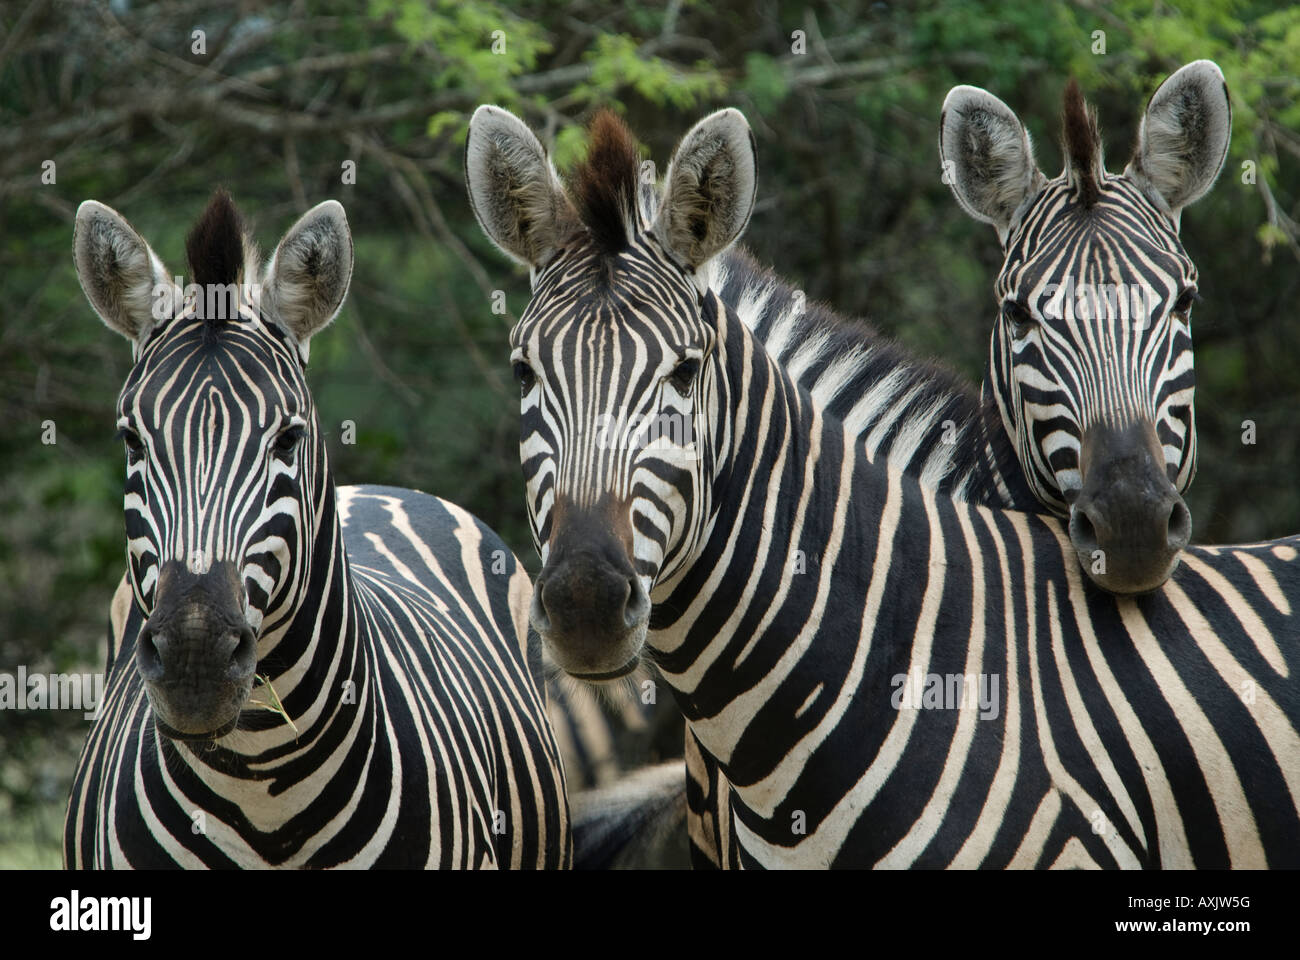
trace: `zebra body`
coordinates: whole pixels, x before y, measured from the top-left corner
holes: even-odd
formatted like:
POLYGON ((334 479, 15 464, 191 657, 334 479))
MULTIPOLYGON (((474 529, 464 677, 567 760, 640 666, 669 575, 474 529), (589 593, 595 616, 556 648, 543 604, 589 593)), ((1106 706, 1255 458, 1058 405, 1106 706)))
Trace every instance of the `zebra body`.
POLYGON ((534 297, 512 336, 523 410, 521 449, 535 534, 544 559, 530 616, 565 670, 594 680, 620 676, 647 651, 671 684, 700 748, 725 774, 713 828, 729 837, 722 862, 750 865, 1235 865, 1296 863, 1297 698, 1294 680, 1295 541, 1190 553, 1187 566, 1161 594, 1140 600, 1106 597, 1083 584, 1058 521, 963 504, 864 454, 858 436, 801 390, 702 279, 703 267, 743 230, 752 202, 752 142, 740 114, 723 110, 689 132, 669 169, 663 203, 649 231, 633 225, 637 152, 626 131, 609 118, 597 119, 588 161, 565 192, 526 127, 496 108, 481 108, 471 125, 466 169, 475 210, 489 237, 534 270, 534 297), (894 680, 917 673, 999 678, 1002 707, 975 725, 970 710, 894 708, 894 680), (694 422, 690 443, 600 443, 599 425, 613 413, 627 423, 671 411, 694 422), (508 181, 517 188, 504 197, 492 185, 508 181))
POLYGON ((157 733, 134 659, 135 640, 145 619, 132 603, 122 633, 124 640, 108 670, 104 705, 90 732, 75 779, 68 820, 67 863, 74 867, 412 867, 555 866, 564 832, 558 804, 537 801, 555 786, 554 756, 542 764, 527 752, 520 730, 545 740, 538 718, 541 650, 520 619, 532 587, 503 542, 483 524, 448 501, 396 487, 363 486, 337 488, 338 541, 308 588, 324 602, 304 612, 298 632, 291 627, 276 650, 306 674, 319 675, 319 687, 305 679, 288 695, 283 673, 273 681, 299 732, 280 722, 265 729, 237 730, 220 744, 180 745, 157 733), (499 588, 484 573, 505 559, 511 570, 499 588))
MULTIPOLYGON (((176 298, 171 315, 150 326, 138 313, 142 284, 164 283, 168 273, 136 232, 111 210, 87 203, 78 214, 77 255, 83 286, 103 320, 136 341, 136 362, 118 403, 128 450, 126 505, 130 603, 117 602, 105 697, 78 764, 65 830, 65 862, 72 867, 567 867, 571 854, 563 770, 546 717, 540 642, 526 627, 529 579, 505 544, 483 524, 450 502, 389 486, 333 487, 324 442, 303 374, 308 337, 337 313, 352 265, 341 206, 324 203, 299 221, 276 250, 259 300, 230 300, 231 314, 215 318, 176 298)), ((218 193, 190 239, 190 266, 199 285, 229 283, 212 265, 252 260, 230 198, 218 193)))
POLYGON ((652 593, 656 611, 646 641, 704 751, 722 766, 722 822, 704 824, 732 866, 1300 866, 1300 687, 1300 621, 1293 606, 1300 593, 1299 539, 1232 548, 1192 548, 1165 590, 1143 599, 1111 598, 1084 585, 1059 524, 1047 518, 955 502, 903 474, 866 463, 838 423, 824 418, 755 347, 739 322, 729 321, 727 347, 760 359, 735 371, 749 387, 734 396, 731 415, 755 432, 737 435, 733 466, 756 465, 718 505, 719 522, 696 562, 652 593), (977 677, 999 684, 997 711, 984 719, 969 699, 909 705, 900 696, 914 677, 977 677), (811 483, 804 459, 784 456, 793 432, 817 452, 811 483), (790 577, 802 550, 808 573, 790 577), (865 604, 836 603, 841 596, 866 597, 865 604), (767 425, 752 423, 758 410, 769 411, 767 425))

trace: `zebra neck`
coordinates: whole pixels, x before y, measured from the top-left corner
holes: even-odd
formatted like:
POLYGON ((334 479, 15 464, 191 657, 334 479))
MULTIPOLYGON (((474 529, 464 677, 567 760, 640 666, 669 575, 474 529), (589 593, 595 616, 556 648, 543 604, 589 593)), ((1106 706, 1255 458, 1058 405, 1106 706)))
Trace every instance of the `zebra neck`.
POLYGON ((974 443, 980 453, 970 472, 970 482, 962 499, 972 503, 1025 512, 1042 513, 1048 511, 1034 493, 1025 477, 1016 449, 1006 430, 986 377, 981 386, 981 401, 978 417, 978 429, 974 443))
POLYGON ((762 342, 767 353, 824 413, 841 421, 873 460, 885 461, 939 491, 965 501, 1025 510, 1039 510, 987 389, 978 394, 968 380, 940 363, 917 356, 862 321, 841 316, 820 303, 806 301, 805 295, 739 248, 731 248, 710 264, 708 279, 724 311, 730 311, 762 342))
POLYGON ((291 628, 276 649, 276 661, 287 667, 284 678, 290 694, 307 704, 322 700, 337 704, 341 695, 355 696, 355 702, 360 703, 368 668, 362 652, 368 645, 367 621, 363 609, 364 603, 352 574, 339 518, 336 494, 332 482, 328 486, 319 519, 319 532, 312 556, 312 567, 303 604, 295 615, 291 628))
MULTIPOLYGON (((824 415, 738 322, 720 340, 727 372, 717 400, 730 418, 732 443, 716 473, 713 520, 706 541, 688 565, 653 593, 654 611, 649 639, 657 663, 701 742, 738 783, 770 763, 774 751, 792 745, 799 717, 855 656, 864 624, 862 607, 845 597, 865 597, 872 586, 878 544, 892 545, 886 573, 890 579, 925 576, 928 540, 924 532, 913 541, 895 535, 902 511, 899 489, 919 501, 921 485, 887 465, 872 463, 840 422, 824 415), (801 690, 806 703, 767 701, 777 688, 801 690), (752 734, 758 728, 770 739, 764 746, 752 734), (754 726, 755 713, 773 723, 754 726)), ((903 658, 911 635, 900 631, 897 639, 903 658)))

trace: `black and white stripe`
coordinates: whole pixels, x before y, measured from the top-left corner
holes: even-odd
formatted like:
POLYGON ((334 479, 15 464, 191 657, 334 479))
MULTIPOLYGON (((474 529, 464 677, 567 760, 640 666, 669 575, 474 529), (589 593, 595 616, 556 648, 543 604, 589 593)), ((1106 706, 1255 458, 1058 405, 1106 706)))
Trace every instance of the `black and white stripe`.
MULTIPOLYGON (((307 214, 284 239, 254 298, 233 300, 234 314, 214 320, 190 303, 156 324, 119 307, 142 278, 130 266, 156 264, 143 280, 167 282, 159 261, 123 219, 98 204, 82 205, 76 240, 83 287, 105 321, 134 340, 137 359, 119 398, 118 417, 129 447, 125 502, 130 586, 120 591, 104 701, 78 764, 66 822, 65 862, 72 867, 561 867, 570 863, 568 808, 558 751, 546 718, 540 643, 526 626, 530 580, 502 540, 455 504, 413 491, 379 486, 333 487, 323 434, 303 373, 307 339, 337 312, 352 264, 341 207, 331 202, 307 214), (247 688, 235 690, 229 723, 199 725, 178 688, 200 674, 186 672, 222 634, 206 629, 205 571, 226 570, 256 655, 255 672, 270 684, 251 688, 252 702, 281 702, 285 715, 252 706, 247 688), (177 678, 165 673, 177 646, 185 643, 177 678), (169 604, 180 611, 174 624, 162 623, 169 604), (172 582, 187 582, 185 595, 175 599, 172 582)), ((238 217, 221 193, 200 222, 209 237, 227 233, 238 217)), ((202 277, 213 242, 197 229, 191 240, 191 270, 202 277)), ((214 241, 218 249, 243 244, 237 232, 214 241)), ((257 277, 250 252, 240 277, 257 277)))
POLYGON ((1046 185, 1009 241, 994 293, 1000 303, 1028 304, 1031 314, 1045 320, 1026 324, 1022 333, 1011 315, 1000 316, 991 339, 988 383, 1036 497, 1055 512, 1065 514, 1083 485, 1079 459, 1083 433, 1093 425, 1143 419, 1155 423, 1166 470, 1180 493, 1189 487, 1195 472, 1196 439, 1193 415, 1194 380, 1190 312, 1198 275, 1169 219, 1160 215, 1130 179, 1109 174, 1098 185, 1098 200, 1083 214, 1072 186, 1064 176, 1046 185), (1115 308, 1100 317, 1073 309, 1078 298, 1065 296, 1066 284, 1073 282, 1076 290, 1116 292, 1115 308), (1149 307, 1136 317, 1130 311, 1133 290, 1149 307))
POLYGON ((1016 450, 1001 425, 996 406, 981 399, 980 390, 940 362, 918 358, 862 320, 839 315, 820 302, 807 302, 803 293, 735 245, 705 266, 708 285, 764 345, 765 349, 828 415, 834 416, 860 438, 870 459, 886 459, 895 467, 960 500, 1027 510, 1040 506, 1021 471, 1016 450))
POLYGON ((865 454, 857 437, 798 386, 737 316, 699 282, 701 267, 731 241, 748 215, 744 123, 733 110, 709 117, 687 136, 670 166, 663 207, 652 229, 618 231, 592 218, 619 209, 635 176, 635 153, 607 118, 596 121, 588 169, 610 172, 605 198, 569 197, 528 160, 541 154, 519 121, 484 107, 471 125, 468 170, 474 207, 490 237, 535 269, 534 296, 512 336, 524 393, 521 449, 535 530, 545 558, 532 615, 562 666, 579 676, 614 677, 648 654, 671 685, 702 751, 721 766, 726 794, 712 797, 724 864, 754 866, 1291 866, 1300 865, 1300 695, 1293 684, 1300 578, 1297 540, 1228 548, 1192 548, 1164 590, 1143 599, 1112 598, 1087 587, 1058 520, 964 504, 865 454), (595 456, 584 428, 603 413, 666 411, 695 417, 694 446, 626 444, 595 456), (997 679, 997 709, 981 720, 971 708, 896 704, 897 680, 911 673, 997 679), (551 193, 557 222, 527 221, 538 233, 519 244, 509 205, 489 184, 511 181, 551 193), (637 586, 653 605, 642 612, 637 586))

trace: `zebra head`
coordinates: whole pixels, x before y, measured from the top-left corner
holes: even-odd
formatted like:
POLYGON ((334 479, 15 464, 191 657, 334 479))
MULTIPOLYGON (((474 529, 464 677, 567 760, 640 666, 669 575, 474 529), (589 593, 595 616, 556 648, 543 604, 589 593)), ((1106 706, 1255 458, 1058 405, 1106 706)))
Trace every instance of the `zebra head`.
POLYGON ((723 110, 701 121, 683 138, 668 169, 662 202, 652 222, 638 215, 639 151, 628 130, 611 114, 601 113, 593 121, 589 153, 565 189, 536 137, 516 116, 486 105, 471 120, 466 155, 466 175, 472 207, 486 234, 508 255, 530 267, 534 294, 511 335, 512 361, 521 389, 521 453, 533 536, 544 565, 536 584, 530 618, 565 671, 588 680, 609 680, 629 673, 639 662, 650 620, 652 593, 682 569, 703 541, 711 508, 715 438, 717 302, 708 292, 702 268, 742 232, 752 211, 756 186, 755 152, 749 125, 736 110, 723 110))
POLYGON ((1177 70, 1154 94, 1143 119, 1135 155, 1121 176, 1106 172, 1096 118, 1072 80, 1066 91, 1064 111, 1065 171, 1050 182, 1037 168, 1026 128, 1003 102, 982 89, 959 85, 948 94, 941 119, 940 150, 946 180, 966 212, 996 227, 1006 258, 994 288, 1000 314, 991 338, 988 384, 1033 491, 1048 508, 1069 517, 1069 535, 1084 569, 1099 587, 1130 595, 1157 589, 1172 572, 1190 538, 1191 516, 1182 498, 1195 473, 1194 382, 1190 316, 1198 276, 1179 239, 1180 211, 1209 190, 1225 162, 1232 119, 1226 86, 1218 66, 1202 59, 1177 70))
POLYGON ((191 283, 182 289, 141 236, 114 210, 90 200, 81 205, 76 220, 74 251, 80 282, 93 308, 107 325, 133 342, 134 365, 117 400, 118 425, 126 446, 125 520, 129 578, 137 605, 147 619, 136 642, 135 661, 160 732, 174 739, 216 739, 234 728, 251 689, 258 662, 272 650, 302 602, 325 497, 330 494, 325 452, 303 371, 310 337, 338 313, 351 277, 352 245, 343 208, 331 200, 305 214, 281 241, 264 273, 228 194, 216 194, 186 241, 191 283))

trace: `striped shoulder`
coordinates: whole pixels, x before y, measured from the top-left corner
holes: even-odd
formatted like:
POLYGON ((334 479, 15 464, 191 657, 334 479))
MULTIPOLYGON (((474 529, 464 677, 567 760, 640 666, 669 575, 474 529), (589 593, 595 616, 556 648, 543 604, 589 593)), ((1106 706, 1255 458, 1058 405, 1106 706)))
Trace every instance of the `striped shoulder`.
POLYGON ((341 486, 336 490, 339 518, 353 572, 389 586, 427 589, 444 602, 457 605, 486 625, 511 623, 514 627, 513 643, 540 684, 540 645, 528 627, 528 608, 532 594, 531 580, 509 546, 481 520, 452 502, 414 490, 380 485, 341 486))

